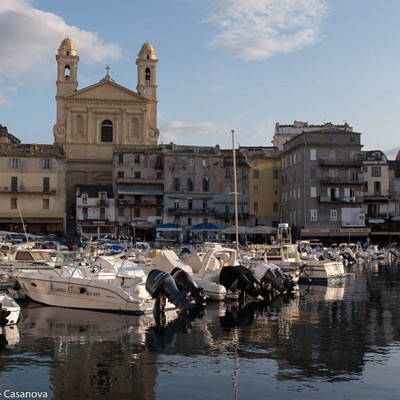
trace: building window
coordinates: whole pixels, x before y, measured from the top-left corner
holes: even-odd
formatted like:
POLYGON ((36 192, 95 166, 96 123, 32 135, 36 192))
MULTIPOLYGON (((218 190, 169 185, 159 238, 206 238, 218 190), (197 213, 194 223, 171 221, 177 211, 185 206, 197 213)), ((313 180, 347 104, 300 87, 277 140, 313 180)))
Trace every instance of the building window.
POLYGON ((381 167, 379 166, 372 166, 371 169, 371 176, 374 177, 381 177, 381 167))
POLYGON ((44 177, 43 180, 43 192, 44 192, 48 193, 50 190, 50 178, 48 177, 44 177))
POLYGON ((259 170, 257 169, 253 169, 253 177, 254 179, 258 179, 259 177, 259 170))
POLYGON ((49 209, 49 199, 43 199, 43 209, 49 209))
POLYGON ((232 189, 231 186, 226 186, 225 189, 225 195, 230 195, 232 193, 232 189))
POLYGON ((259 210, 259 206, 258 202, 254 202, 253 206, 254 210, 254 212, 258 212, 259 210))
POLYGON ((330 135, 329 139, 330 143, 334 143, 335 141, 335 136, 331 135, 330 135))
POLYGON ((316 159, 316 149, 310 149, 310 159, 311 161, 315 161, 316 159))
POLYGON ((134 176, 135 179, 141 179, 141 172, 139 171, 135 171, 134 176))
POLYGON ((193 208, 193 200, 188 200, 188 210, 192 210, 193 208))
POLYGON ((101 142, 113 142, 113 125, 111 121, 109 120, 104 120, 101 125, 101 142))
POLYGON ((350 142, 352 143, 356 143, 356 137, 354 136, 350 136, 350 142))
POLYGON ((315 179, 316 177, 316 168, 311 168, 310 171, 310 177, 311 179, 315 179))
POLYGON ((175 210, 179 210, 180 208, 180 204, 179 200, 174 200, 174 208, 175 210))
POLYGON ((189 217, 187 221, 188 221, 187 223, 190 227, 192 224, 192 218, 189 217))
POLYGON ((178 158, 174 157, 173 160, 173 164, 178 164, 178 158))
POLYGON ((87 193, 82 193, 81 197, 82 201, 83 204, 87 204, 87 200, 88 196, 87 193))
POLYGON ((117 177, 120 178, 124 178, 124 171, 118 171, 117 173, 117 177))
POLYGON ((336 161, 336 152, 333 150, 331 150, 329 154, 329 160, 332 161, 336 161))
POLYGON ((312 209, 311 212, 311 221, 317 221, 318 211, 316 209, 312 209))
POLYGON ((279 210, 278 202, 273 202, 273 212, 278 212, 279 210))
POLYGON ((225 205, 225 215, 229 217, 230 215, 230 205, 225 205))
POLYGON ((311 141, 312 143, 316 143, 317 141, 317 135, 311 135, 311 141))
POLYGON ((140 155, 135 155, 134 158, 134 162, 135 164, 139 164, 140 162, 140 155))
POLYGON ((337 210, 330 210, 330 221, 337 221, 337 210))
POLYGON ((157 172, 156 175, 156 179, 162 179, 162 172, 157 172))
POLYGON ((209 179, 207 176, 207 178, 203 178, 202 181, 202 191, 205 192, 209 192, 210 188, 209 179))
POLYGON ((84 220, 88 219, 88 209, 87 207, 83 207, 82 210, 83 219, 86 219, 84 220))
POLYGON ((276 195, 278 194, 278 185, 273 185, 273 194, 276 195))
POLYGON ((254 195, 258 195, 259 193, 259 185, 254 185, 254 195))
POLYGON ((118 215, 119 217, 123 217, 124 215, 124 208, 122 207, 118 207, 118 215))
POLYGON ((253 161, 253 165, 254 167, 258 167, 259 163, 259 160, 258 159, 254 159, 253 161))
POLYGON ((123 155, 124 154, 120 153, 118 155, 118 162, 119 164, 123 164, 123 155))
POLYGON ((135 208, 134 209, 134 218, 136 219, 140 219, 141 215, 141 209, 137 207, 135 208))
POLYGON ((190 191, 194 191, 194 178, 190 177, 187 180, 187 190, 190 191))
POLYGON ((273 169, 272 171, 272 175, 273 179, 278 179, 278 169, 273 169))
POLYGON ((231 175, 231 171, 228 167, 228 169, 226 169, 225 173, 225 177, 229 178, 231 175))
POLYGON ((203 168, 204 167, 208 166, 208 159, 204 158, 202 161, 203 168))
POLYGON ((194 158, 189 158, 189 166, 194 166, 194 158))
POLYGON ((368 181, 364 181, 364 192, 367 193, 368 191, 368 181))
POLYGON ((203 202, 203 208, 204 212, 206 210, 208 210, 208 202, 209 201, 205 200, 203 202))
POLYGON ((317 188, 315 187, 311 187, 310 190, 310 196, 314 198, 317 197, 317 188))
POLYGON ((145 71, 145 83, 150 83, 151 74, 150 72, 150 68, 146 68, 145 71))
POLYGON ((21 159, 17 158, 9 158, 8 160, 8 164, 9 168, 17 169, 21 168, 21 159))
POLYGON ((18 190, 18 177, 11 177, 11 191, 13 192, 17 192, 18 190))
POLYGON ((381 191, 381 182, 379 181, 375 181, 374 184, 374 195, 376 196, 380 196, 382 194, 381 191))
POLYGON ((11 209, 17 209, 18 207, 18 199, 16 198, 11 198, 11 206, 10 204, 11 209))
POLYGON ((173 179, 173 190, 176 191, 180 191, 180 178, 178 177, 174 178, 173 179))
POLYGON ((247 196, 247 188, 242 188, 242 194, 243 196, 247 196))
POLYGON ((40 162, 40 167, 43 169, 51 169, 52 167, 52 159, 41 159, 40 162))

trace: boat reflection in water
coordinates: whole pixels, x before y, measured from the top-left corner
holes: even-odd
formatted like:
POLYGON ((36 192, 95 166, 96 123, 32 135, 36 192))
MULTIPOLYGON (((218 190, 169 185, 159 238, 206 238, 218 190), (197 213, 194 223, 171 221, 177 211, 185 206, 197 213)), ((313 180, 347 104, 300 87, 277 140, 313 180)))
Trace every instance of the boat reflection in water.
POLYGON ((280 295, 270 301, 255 301, 239 303, 207 302, 207 306, 197 314, 181 313, 137 316, 45 307, 32 303, 22 309, 23 318, 18 324, 20 339, 16 345, 3 347, 9 356, 3 359, 5 377, 12 381, 13 375, 18 387, 26 383, 20 380, 21 371, 29 373, 37 364, 36 375, 27 385, 43 382, 42 390, 48 390, 56 398, 101 398, 114 399, 137 398, 145 400, 179 398, 190 394, 190 400, 232 398, 258 398, 267 392, 270 398, 284 399, 294 392, 310 399, 325 398, 355 398, 352 393, 369 393, 371 398, 395 397, 398 371, 393 366, 400 351, 399 340, 400 324, 399 320, 400 276, 399 265, 365 265, 357 267, 341 286, 300 285, 299 290, 289 295, 280 295))

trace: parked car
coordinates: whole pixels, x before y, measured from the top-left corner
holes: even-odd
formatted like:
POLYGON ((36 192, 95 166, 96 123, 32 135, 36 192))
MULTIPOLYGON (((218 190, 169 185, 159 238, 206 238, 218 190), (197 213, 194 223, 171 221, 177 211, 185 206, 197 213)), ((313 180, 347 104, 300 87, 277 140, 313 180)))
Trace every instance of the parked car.
POLYGON ((45 249, 58 249, 61 251, 68 251, 69 249, 67 246, 55 241, 46 241, 42 243, 42 247, 45 249))

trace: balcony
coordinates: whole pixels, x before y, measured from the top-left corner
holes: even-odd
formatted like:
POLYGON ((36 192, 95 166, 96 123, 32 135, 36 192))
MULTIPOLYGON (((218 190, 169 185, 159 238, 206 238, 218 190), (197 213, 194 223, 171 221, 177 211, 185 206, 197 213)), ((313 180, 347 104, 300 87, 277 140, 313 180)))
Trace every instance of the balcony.
POLYGON ((18 187, 4 186, 5 187, 0 187, 0 193, 9 193, 30 194, 43 194, 47 195, 52 194, 56 194, 58 189, 54 187, 48 188, 47 187, 45 191, 42 186, 38 186, 26 187, 22 186, 18 187))
POLYGON ((335 184, 339 185, 343 184, 350 185, 363 185, 364 181, 363 176, 358 176, 357 178, 353 179, 348 178, 344 177, 331 177, 327 176, 321 179, 320 180, 320 184, 331 184, 329 185, 335 184))
POLYGON ((324 196, 320 196, 319 200, 321 204, 322 203, 363 203, 363 198, 361 197, 338 197, 324 196))
POLYGON ((168 208, 168 214, 175 215, 191 215, 195 216, 198 215, 202 215, 215 216, 215 208, 201 209, 191 209, 185 208, 187 209, 177 208, 179 209, 173 208, 168 208))
POLYGON ((96 205, 99 207, 108 207, 109 205, 109 201, 107 200, 102 199, 98 199, 96 202, 96 205))
POLYGON ((362 157, 356 157, 352 160, 348 159, 349 160, 342 160, 338 159, 334 160, 328 159, 320 159, 318 160, 319 166, 334 167, 345 167, 350 168, 348 167, 358 168, 362 166, 363 162, 362 157))

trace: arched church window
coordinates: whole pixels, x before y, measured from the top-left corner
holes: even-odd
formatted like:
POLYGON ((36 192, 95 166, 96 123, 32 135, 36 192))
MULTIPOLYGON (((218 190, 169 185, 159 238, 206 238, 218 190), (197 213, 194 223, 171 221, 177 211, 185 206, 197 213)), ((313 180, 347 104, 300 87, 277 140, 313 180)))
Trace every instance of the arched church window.
POLYGON ((111 121, 109 120, 104 120, 101 125, 101 142, 113 142, 113 125, 111 121))
POLYGON ((65 78, 69 78, 70 76, 70 66, 68 65, 66 65, 64 69, 64 76, 65 78))
POLYGON ((145 81, 149 83, 150 81, 150 68, 146 68, 145 71, 145 81))

